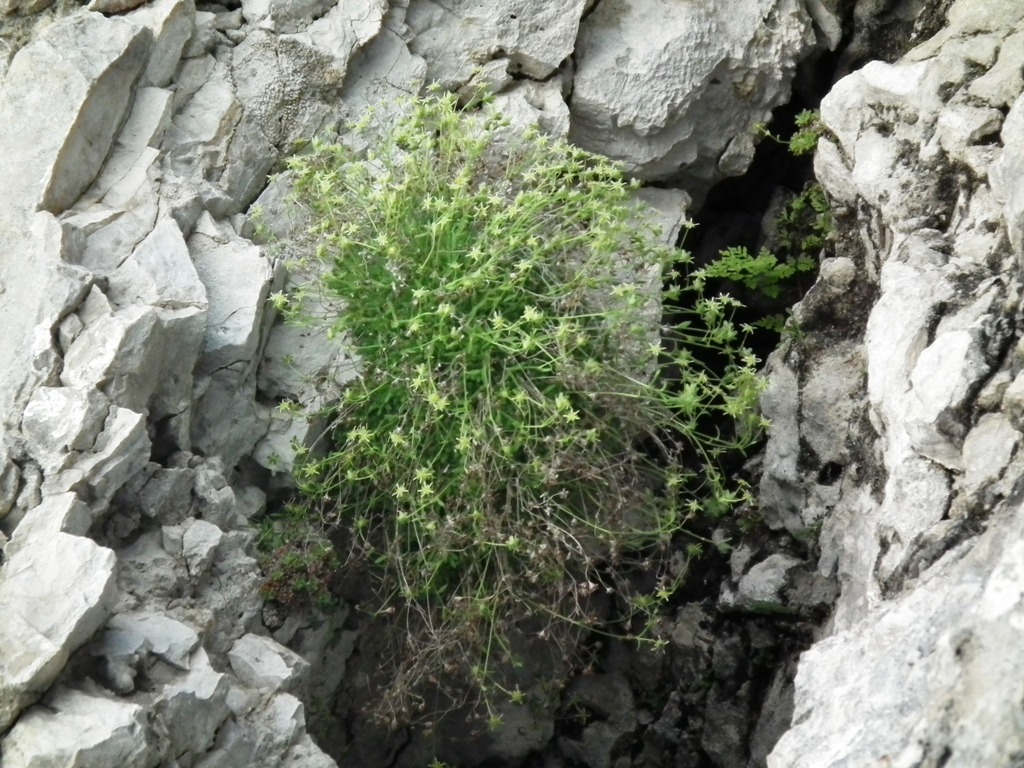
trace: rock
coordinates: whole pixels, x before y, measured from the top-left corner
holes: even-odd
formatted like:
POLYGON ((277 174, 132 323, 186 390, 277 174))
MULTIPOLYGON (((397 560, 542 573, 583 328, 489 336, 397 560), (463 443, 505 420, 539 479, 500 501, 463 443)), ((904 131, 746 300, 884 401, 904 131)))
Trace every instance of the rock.
POLYGON ((171 218, 164 218, 157 223, 153 230, 111 276, 108 294, 110 300, 123 307, 141 303, 168 309, 180 309, 188 307, 206 308, 207 304, 206 291, 194 267, 186 243, 178 226, 171 218))
POLYGON ((185 529, 182 540, 182 553, 189 573, 192 579, 197 579, 204 574, 212 562, 217 547, 220 543, 223 533, 216 525, 203 520, 196 520, 185 529))
POLYGON ((866 621, 820 641, 802 656, 796 679, 797 691, 793 725, 768 758, 768 768, 810 768, 814 766, 863 765, 885 761, 900 767, 941 764, 955 767, 1012 765, 1012 755, 1024 747, 1021 730, 1015 720, 1016 703, 1024 692, 1020 678, 1009 671, 1013 663, 1003 649, 1019 643, 1021 602, 1024 586, 1020 567, 1024 529, 1016 509, 998 527, 971 544, 949 553, 911 592, 881 606, 866 621), (856 660, 856 674, 850 674, 850 660, 856 660))
POLYGON ((92 511, 71 492, 58 495, 45 497, 40 504, 30 509, 18 524, 13 539, 3 547, 4 558, 11 559, 18 550, 29 546, 33 546, 35 542, 58 533, 65 533, 77 536, 84 536, 89 530, 93 521, 92 511))
POLYGON ((225 369, 197 382, 195 392, 197 399, 193 413, 192 438, 194 449, 202 454, 219 456, 230 467, 235 466, 242 457, 252 452, 255 446, 267 433, 268 425, 256 400, 256 387, 251 378, 229 369, 225 369))
POLYGON ((581 147, 623 162, 629 174, 647 180, 679 178, 682 186, 698 203, 712 184, 726 176, 743 173, 754 155, 753 123, 768 120, 772 109, 788 100, 790 85, 797 64, 814 49, 814 37, 809 16, 795 0, 764 0, 709 4, 667 4, 646 0, 603 0, 581 25, 575 51, 576 75, 573 82, 570 140, 581 147))
POLYGON ((224 165, 227 148, 235 128, 242 116, 242 106, 236 97, 229 68, 211 58, 203 58, 197 67, 204 71, 195 72, 197 83, 194 93, 189 94, 189 80, 182 81, 183 88, 176 93, 175 113, 165 138, 165 153, 161 164, 171 175, 198 180, 215 178, 224 165), (183 105, 176 102, 178 98, 187 99, 183 105))
POLYGON ((309 23, 311 19, 320 16, 331 6, 326 0, 246 0, 242 4, 242 13, 245 20, 254 26, 258 25, 278 33, 293 32, 309 23))
POLYGON ((481 0, 461 0, 451 5, 430 0, 411 0, 405 20, 415 35, 409 49, 428 61, 427 79, 440 83, 446 89, 454 91, 471 79, 474 68, 497 58, 507 58, 509 72, 540 80, 546 79, 572 54, 584 7, 584 0, 568 0, 564 2, 549 2, 545 0, 515 0, 500 5, 481 0))
POLYGON ((374 38, 381 30, 385 13, 388 11, 388 3, 384 0, 358 0, 360 1, 336 5, 320 18, 310 24, 305 33, 297 37, 333 58, 332 66, 337 71, 340 83, 347 71, 350 59, 356 52, 374 38))
POLYGON ((174 553, 168 553, 162 545, 161 530, 146 531, 130 544, 118 550, 117 555, 118 564, 117 579, 120 589, 132 596, 141 604, 161 605, 166 604, 168 600, 180 597, 187 578, 184 565, 180 560, 180 549, 174 553))
POLYGON ((790 605, 784 591, 791 583, 791 571, 803 565, 803 561, 790 555, 776 553, 750 568, 740 579, 735 594, 724 589, 719 603, 720 607, 768 614, 794 611, 796 607, 790 605))
POLYGON ((108 624, 108 629, 142 640, 139 649, 151 653, 176 668, 185 671, 190 669, 190 656, 199 644, 199 637, 193 629, 170 617, 162 614, 145 612, 139 613, 125 612, 114 615, 108 624))
POLYGON ((5 649, 0 661, 0 732, 9 727, 20 711, 46 691, 61 672, 71 652, 83 644, 106 620, 111 608, 114 586, 114 553, 87 539, 59 532, 44 532, 30 542, 24 541, 0 569, 0 613, 5 619, 0 625, 0 645, 5 649))
POLYGON ((22 433, 29 442, 31 453, 47 474, 54 473, 74 463, 76 456, 92 450, 109 414, 110 402, 101 392, 93 388, 76 389, 67 387, 39 387, 34 392, 25 409, 21 424, 22 433))
MULTIPOLYGON (((46 212, 39 212, 21 223, 0 223, 0 249, 21 254, 20 259, 5 259, 0 264, 0 326, 6 330, 0 336, 0 356, 9 363, 0 369, 0 393, 4 401, 3 417, 0 421, 0 443, 3 429, 13 427, 12 420, 19 420, 34 386, 54 385, 60 362, 55 336, 57 328, 63 319, 79 305, 94 283, 89 273, 67 263, 65 259, 70 245, 56 217, 46 212), (11 240, 15 233, 23 240, 11 240)), ((0 219, 13 210, 0 203, 0 219)))
POLYGON ((406 93, 419 93, 426 79, 427 65, 422 57, 411 52, 404 39, 408 29, 403 22, 400 9, 393 8, 384 16, 384 28, 355 55, 348 64, 350 72, 345 81, 341 95, 342 102, 349 106, 352 116, 359 115, 372 106, 383 121, 400 113, 398 103, 406 93))
POLYGON ((59 474, 47 479, 43 489, 49 492, 62 492, 74 490, 86 495, 97 511, 104 511, 111 498, 131 477, 145 466, 149 457, 150 443, 146 428, 145 417, 126 408, 112 407, 92 449, 87 453, 80 455, 74 465, 59 474))
POLYGON ((248 633, 235 642, 228 654, 232 670, 240 682, 263 693, 282 691, 293 692, 304 683, 309 671, 309 663, 299 656, 270 638, 248 633))
POLYGON ((155 671, 154 676, 162 686, 156 696, 151 710, 166 730, 165 738, 168 751, 183 760, 205 753, 213 745, 217 731, 222 727, 230 714, 227 704, 229 683, 227 676, 214 670, 205 651, 200 647, 193 654, 186 674, 155 671))
POLYGON ((122 766, 126 768, 149 768, 156 758, 146 740, 146 717, 144 709, 139 705, 62 687, 46 698, 45 706, 35 706, 23 715, 4 741, 4 751, 0 764, 6 768, 48 768, 52 766, 67 766, 71 768, 88 768, 92 766, 122 766))
POLYGON ((583 727, 580 738, 560 737, 558 741, 561 752, 572 761, 595 768, 612 768, 612 759, 615 752, 621 749, 626 739, 637 726, 633 695, 628 683, 623 677, 615 675, 578 676, 571 684, 568 693, 570 699, 591 716, 591 721, 583 727))
POLYGON ((14 57, 0 92, 0 173, 6 181, 0 196, 0 209, 15 210, 42 209, 57 213, 71 206, 94 179, 103 162, 130 103, 132 87, 146 63, 151 37, 148 31, 124 19, 85 12, 56 21, 14 57))
POLYGON ((206 331, 199 366, 201 371, 211 373, 223 368, 247 369, 255 363, 266 305, 274 277, 273 269, 258 247, 222 231, 208 214, 201 219, 196 231, 188 241, 189 251, 200 279, 205 286, 209 305, 206 331))
POLYGON ((148 63, 142 78, 142 84, 163 87, 171 81, 185 46, 194 30, 195 5, 193 0, 153 0, 132 13, 128 17, 132 22, 147 27, 153 36, 153 43, 148 63))

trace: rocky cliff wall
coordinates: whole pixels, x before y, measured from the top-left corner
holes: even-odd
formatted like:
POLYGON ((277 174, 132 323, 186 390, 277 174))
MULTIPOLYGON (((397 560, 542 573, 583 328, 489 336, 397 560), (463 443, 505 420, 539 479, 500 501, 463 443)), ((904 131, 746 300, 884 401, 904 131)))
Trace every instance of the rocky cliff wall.
MULTIPOLYGON (((342 351, 275 321, 266 299, 286 279, 276 254, 252 242, 248 208, 277 194, 266 178, 298 142, 436 80, 454 91, 486 82, 518 124, 533 124, 622 161, 639 178, 682 191, 651 190, 678 220, 684 193, 698 204, 717 180, 744 172, 754 153, 751 126, 787 100, 799 62, 840 47, 852 22, 827 0, 768 0, 673 5, 635 0, 488 2, 259 0, 196 7, 192 0, 94 0, 87 6, 3 0, 0 21, 0 527, 6 540, 0 584, 0 766, 333 766, 306 731, 306 701, 339 686, 353 639, 309 618, 272 616, 260 599, 253 526, 302 427, 276 413, 277 401, 305 396, 308 376, 352 376, 342 351)), ((820 560, 760 549, 738 549, 721 609, 819 607, 833 579, 842 587, 832 617, 798 667, 793 724, 767 760, 770 766, 916 765, 1010 766, 1020 755, 1018 645, 1020 443, 1019 261, 1024 244, 1022 19, 1015 0, 959 0, 941 31, 895 65, 867 64, 836 85, 822 109, 835 137, 819 149, 816 172, 837 205, 842 239, 795 316, 803 334, 773 356, 765 408, 776 424, 766 451, 760 497, 764 518, 783 537, 820 542, 820 560)), ((637 714, 619 672, 574 684, 574 695, 598 713, 595 722, 559 739, 546 764, 640 766, 688 760, 697 765, 760 765, 789 720, 791 667, 780 666, 767 692, 723 681, 766 641, 763 627, 740 643, 707 637, 710 606, 682 609, 672 634, 682 655, 672 672, 708 680, 705 735, 686 733, 688 692, 637 714)), ((467 756, 518 765, 554 738, 543 722, 467 756)), ((889 11, 858 2, 861 26, 889 11)), ((927 3, 895 3, 920 15, 943 16, 927 3)), ((381 764, 398 763, 401 744, 377 754, 381 764)))

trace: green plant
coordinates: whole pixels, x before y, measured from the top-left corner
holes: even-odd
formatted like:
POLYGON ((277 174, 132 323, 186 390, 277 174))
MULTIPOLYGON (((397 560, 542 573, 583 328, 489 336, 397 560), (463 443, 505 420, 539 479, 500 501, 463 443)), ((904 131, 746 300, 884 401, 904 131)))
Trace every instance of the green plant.
MULTIPOLYGON (((359 154, 342 144, 317 143, 292 161, 296 201, 310 218, 309 262, 293 268, 319 276, 311 293, 336 310, 330 333, 351 346, 362 365, 361 375, 327 414, 331 428, 301 459, 296 475, 312 518, 321 520, 375 576, 378 612, 405 617, 406 641, 380 712, 398 722, 412 716, 423 687, 474 686, 490 709, 494 697, 517 702, 513 646, 528 637, 557 645, 572 655, 579 633, 604 630, 652 640, 656 612, 685 573, 668 570, 664 556, 678 536, 700 537, 691 527, 696 517, 723 515, 749 493, 719 469, 721 454, 750 445, 760 424, 754 407, 760 387, 753 357, 729 317, 737 302, 725 296, 708 297, 677 275, 669 293, 690 303, 679 326, 660 329, 660 271, 681 255, 659 245, 618 166, 533 130, 516 139, 505 122, 483 111, 465 115, 450 95, 411 101, 407 115, 375 148, 359 154)), ((302 294, 287 305, 294 317, 304 317, 302 294)), ((373 118, 367 116, 353 131, 368 134, 373 118)))
POLYGON ((333 547, 318 526, 311 525, 304 507, 292 504, 286 506, 277 514, 265 516, 260 522, 256 543, 259 564, 265 575, 261 592, 264 599, 275 601, 294 609, 308 607, 326 608, 333 604, 330 583, 340 565, 333 547))
POLYGON ((818 266, 815 260, 803 255, 781 262, 776 255, 766 249, 762 249, 756 256, 751 254, 747 248, 740 246, 725 249, 720 252, 720 256, 703 268, 695 272, 695 283, 702 288, 707 279, 724 279, 739 283, 749 289, 773 298, 778 298, 784 284, 799 272, 811 271, 818 266))
POLYGON ((787 145, 790 153, 795 156, 800 156, 812 153, 816 150, 819 139, 829 133, 828 129, 822 120, 820 110, 803 110, 796 116, 795 121, 796 130, 788 141, 770 131, 765 123, 759 123, 754 126, 755 132, 779 143, 787 145))

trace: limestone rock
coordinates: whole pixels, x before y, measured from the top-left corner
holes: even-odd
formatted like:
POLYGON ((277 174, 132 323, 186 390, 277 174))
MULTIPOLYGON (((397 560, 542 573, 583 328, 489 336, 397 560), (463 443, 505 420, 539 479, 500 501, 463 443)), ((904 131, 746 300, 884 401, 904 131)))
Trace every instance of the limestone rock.
POLYGON ((152 710, 166 729, 166 740, 171 754, 194 756, 204 754, 213 744, 216 734, 230 714, 227 702, 229 684, 227 676, 214 670, 205 651, 200 647, 193 654, 186 674, 177 673, 165 674, 160 671, 154 671, 154 676, 163 686, 156 695, 152 710))
POLYGON ((4 751, 0 763, 5 768, 48 768, 52 766, 66 766, 70 768, 90 768, 94 766, 122 766, 126 768, 147 768, 152 765, 155 757, 146 739, 146 716, 142 706, 68 688, 60 688, 46 699, 45 706, 36 706, 24 714, 4 741, 4 751))
POLYGON ((1014 671, 1014 656, 1005 651, 1020 643, 1023 584, 1020 564, 1024 555, 1024 527, 1018 510, 979 540, 950 552, 914 591, 880 606, 869 619, 824 639, 803 655, 796 678, 797 694, 793 725, 768 758, 768 768, 817 768, 821 766, 864 765, 887 761, 895 768, 943 764, 957 768, 1013 765, 1013 755, 1024 748, 1024 739, 1015 715, 1024 685, 1014 671))
POLYGON ((814 37, 806 11, 796 0, 737 0, 733 2, 667 4, 651 0, 603 0, 582 23, 575 51, 576 71, 572 97, 570 139, 579 146, 623 162, 630 174, 648 180, 679 178, 683 188, 699 201, 713 182, 745 171, 754 154, 753 123, 767 120, 772 109, 788 100, 790 85, 797 63, 813 50, 814 37))
POLYGON ((22 420, 22 432, 31 444, 31 451, 45 472, 50 473, 65 468, 75 460, 76 455, 91 451, 109 413, 110 401, 95 388, 39 387, 34 392, 25 410, 22 420))
POLYGON ((149 29, 153 37, 153 45, 141 84, 162 87, 168 84, 172 78, 185 46, 194 31, 195 6, 194 0, 153 0, 129 15, 130 20, 149 29))
POLYGON ((35 542, 58 533, 65 533, 77 536, 85 536, 92 525, 93 517, 91 510, 73 492, 45 497, 41 503, 28 511, 18 524, 13 538, 3 549, 4 558, 12 558, 18 550, 24 547, 33 546, 35 542))
POLYGON ((185 529, 182 540, 182 554, 191 577, 196 580, 208 569, 213 559, 215 551, 221 540, 223 533, 217 526, 204 520, 196 520, 185 529))
POLYGON ((276 692, 280 690, 294 692, 308 675, 309 663, 299 656, 270 638, 253 634, 247 634, 237 640, 232 647, 228 655, 233 672, 243 684, 262 692, 276 692))
POLYGON ((21 544, 0 570, 0 613, 5 617, 0 626, 0 642, 5 652, 0 658, 0 731, 8 728, 22 709, 41 695, 59 675, 71 652, 84 643, 106 620, 110 610, 114 586, 114 553, 87 539, 59 532, 47 532, 21 544))
POLYGON ((148 31, 128 21, 86 12, 66 17, 47 28, 38 39, 21 50, 13 59, 0 91, 0 173, 6 181, 0 194, 0 209, 30 210, 37 207, 57 213, 69 207, 95 178, 131 101, 133 85, 145 65, 151 38, 148 31))
POLYGON ((432 0, 411 0, 405 20, 415 35, 409 47, 428 62, 427 79, 441 83, 446 89, 455 90, 470 80, 474 68, 497 58, 507 59, 509 72, 542 81, 552 74, 572 54, 584 6, 584 0, 553 2, 546 0, 519 0, 498 4, 482 0, 461 0, 444 4, 432 0))
POLYGON ((192 263, 187 246, 178 225, 170 218, 160 219, 153 230, 111 276, 108 294, 111 300, 123 307, 143 303, 162 308, 177 309, 188 307, 206 308, 206 291, 192 263))
POLYGON ((157 613, 144 612, 140 613, 124 612, 113 617, 108 624, 109 629, 141 640, 137 648, 153 654, 178 669, 186 671, 190 669, 190 656, 199 644, 199 637, 193 629, 170 617, 157 613))
POLYGON ((206 331, 199 365, 202 371, 211 372, 231 366, 241 370, 253 364, 260 339, 261 325, 266 309, 266 302, 275 275, 268 259, 263 256, 260 248, 225 232, 207 214, 187 244, 200 279, 205 287, 209 306, 206 331))

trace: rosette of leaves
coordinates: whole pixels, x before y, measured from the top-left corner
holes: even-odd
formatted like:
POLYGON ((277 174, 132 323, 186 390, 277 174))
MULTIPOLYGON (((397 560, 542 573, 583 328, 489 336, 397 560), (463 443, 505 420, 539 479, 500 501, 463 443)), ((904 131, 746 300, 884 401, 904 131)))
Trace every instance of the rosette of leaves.
MULTIPOLYGON (((657 610, 685 577, 685 562, 706 543, 691 529, 694 518, 726 514, 748 493, 718 468, 723 453, 744 448, 756 437, 756 363, 729 317, 736 303, 726 296, 704 296, 671 271, 682 255, 660 246, 619 166, 533 130, 517 138, 502 119, 459 109, 455 97, 432 95, 409 102, 405 115, 383 139, 374 138, 372 114, 351 129, 361 152, 341 143, 317 143, 291 161, 297 203, 309 218, 308 254, 320 277, 311 293, 333 309, 331 333, 361 360, 361 374, 327 415, 330 427, 302 458, 296 475, 312 519, 321 521, 375 583, 373 610, 405 620, 404 641, 381 711, 398 722, 414 716, 426 688, 476 691, 490 708, 497 695, 516 702, 524 698, 514 683, 519 641, 552 643, 571 657, 581 633, 601 630, 656 642, 657 610), (665 267, 672 299, 688 303, 681 325, 659 328, 648 278, 651 266, 665 267)), ((291 298, 291 314, 303 317, 302 295, 291 298)))

